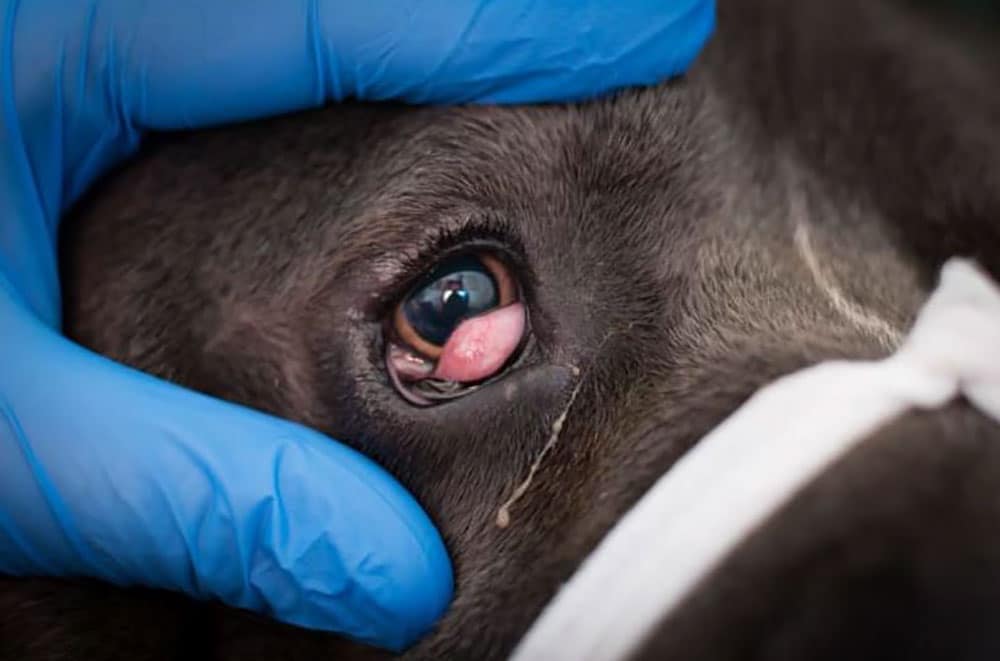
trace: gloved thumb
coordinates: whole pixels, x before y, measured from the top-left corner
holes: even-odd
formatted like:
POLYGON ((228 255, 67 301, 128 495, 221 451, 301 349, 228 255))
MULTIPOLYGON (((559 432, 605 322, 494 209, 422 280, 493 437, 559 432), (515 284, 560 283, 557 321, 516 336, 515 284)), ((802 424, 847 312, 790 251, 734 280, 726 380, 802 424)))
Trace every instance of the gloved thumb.
POLYGON ((67 341, 29 312, 9 283, 0 279, 0 572, 18 575, 73 575, 93 577, 121 585, 139 585, 175 590, 264 613, 293 624, 336 632, 399 651, 433 625, 451 598, 451 569, 442 541, 422 510, 392 478, 363 456, 309 429, 189 391, 106 360, 67 341))

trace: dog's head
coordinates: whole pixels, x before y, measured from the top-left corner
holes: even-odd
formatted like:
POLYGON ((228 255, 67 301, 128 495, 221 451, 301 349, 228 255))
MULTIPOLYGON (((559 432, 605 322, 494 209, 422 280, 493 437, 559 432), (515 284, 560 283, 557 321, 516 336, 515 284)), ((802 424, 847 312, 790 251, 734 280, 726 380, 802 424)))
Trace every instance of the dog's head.
MULTIPOLYGON (((313 426, 377 459, 412 491, 442 531, 458 572, 455 601, 436 631, 411 653, 422 658, 495 658, 509 651, 559 587, 620 516, 694 444, 766 382, 824 359, 884 357, 901 341, 944 256, 969 253, 997 273, 1000 197, 982 184, 1000 171, 997 135, 960 123, 980 75, 947 47, 945 73, 917 93, 912 87, 929 75, 924 57, 899 48, 900 35, 877 22, 874 8, 760 1, 721 8, 719 36, 687 79, 581 106, 436 109, 346 106, 261 123, 162 139, 82 207, 67 254, 67 327, 80 341, 110 356, 177 382, 313 426), (433 336, 443 312, 404 308, 429 290, 432 298, 464 277, 487 310, 520 303, 524 324, 500 324, 478 340, 506 347, 471 385, 442 384, 393 361, 433 336)), ((692 658, 827 658, 996 653, 1000 646, 990 615, 1000 606, 999 431, 960 402, 940 412, 909 415, 876 433, 752 535, 659 630, 646 653, 692 658)), ((328 651, 334 643, 317 634, 228 623, 231 650, 328 651)))

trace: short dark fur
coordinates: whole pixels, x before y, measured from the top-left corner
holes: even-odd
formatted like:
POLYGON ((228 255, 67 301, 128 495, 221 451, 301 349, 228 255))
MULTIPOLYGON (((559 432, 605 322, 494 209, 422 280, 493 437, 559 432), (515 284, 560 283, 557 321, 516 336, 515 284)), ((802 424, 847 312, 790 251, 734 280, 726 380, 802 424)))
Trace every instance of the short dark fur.
MULTIPOLYGON (((1000 62, 993 53, 972 56, 917 21, 870 0, 721 0, 718 35, 687 77, 661 87, 575 107, 423 109, 347 106, 254 124, 158 139, 82 206, 66 243, 67 331, 102 353, 185 385, 307 423, 370 454, 402 480, 440 526, 456 564, 457 597, 438 629, 406 655, 411 659, 502 659, 553 593, 620 515, 687 449, 762 384, 778 375, 830 357, 868 358, 886 354, 887 340, 847 320, 819 290, 792 238, 804 223, 818 259, 848 297, 904 331, 947 257, 966 254, 1000 277, 1000 62), (536 339, 521 367, 496 385, 438 408, 414 409, 393 392, 380 365, 380 319, 393 297, 442 248, 471 239, 495 241, 509 253, 523 279, 536 339), (497 509, 526 474, 578 379, 581 387, 558 442, 504 530, 495 525, 497 509)), ((644 657, 691 659, 996 659, 1000 649, 1000 491, 1000 430, 960 402, 943 411, 910 415, 883 430, 814 484, 746 543, 650 641, 644 657)), ((7 658, 379 658, 379 653, 235 612, 169 597, 48 581, 0 581, 0 656, 7 658)))

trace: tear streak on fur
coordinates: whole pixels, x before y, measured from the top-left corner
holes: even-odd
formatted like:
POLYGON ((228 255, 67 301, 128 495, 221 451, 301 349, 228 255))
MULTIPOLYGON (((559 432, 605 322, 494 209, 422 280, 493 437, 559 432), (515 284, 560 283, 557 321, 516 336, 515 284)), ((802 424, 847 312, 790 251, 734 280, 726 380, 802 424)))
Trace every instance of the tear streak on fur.
POLYGON ((570 368, 577 381, 563 409, 551 426, 549 438, 530 467, 527 477, 518 486, 508 500, 503 503, 497 512, 496 525, 500 528, 506 528, 510 525, 511 519, 510 509, 527 491, 547 454, 557 445, 565 422, 574 404, 584 380, 579 378, 581 369, 571 365, 570 368))
POLYGON ((806 264, 816 285, 827 298, 835 310, 856 327, 873 336, 889 349, 893 349, 899 346, 903 338, 902 334, 889 323, 875 313, 861 305, 848 299, 831 276, 824 271, 812 246, 808 228, 804 222, 797 222, 794 237, 795 245, 806 264))

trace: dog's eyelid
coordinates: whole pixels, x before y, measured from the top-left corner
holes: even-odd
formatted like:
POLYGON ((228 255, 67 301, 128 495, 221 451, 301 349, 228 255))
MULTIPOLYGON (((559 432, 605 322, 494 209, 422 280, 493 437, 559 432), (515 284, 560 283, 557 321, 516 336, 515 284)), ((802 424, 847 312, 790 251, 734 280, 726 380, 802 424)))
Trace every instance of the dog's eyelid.
POLYGON ((372 293, 368 307, 370 318, 384 319, 390 314, 396 303, 412 289, 421 276, 427 273, 429 267, 457 254, 474 252, 489 253, 502 259, 516 276, 515 280, 522 285, 528 284, 530 274, 525 257, 526 253, 520 238, 503 214, 479 210, 448 214, 446 220, 439 217, 420 229, 417 218, 413 220, 414 230, 404 243, 374 259, 379 273, 383 274, 377 285, 378 289, 372 293))

